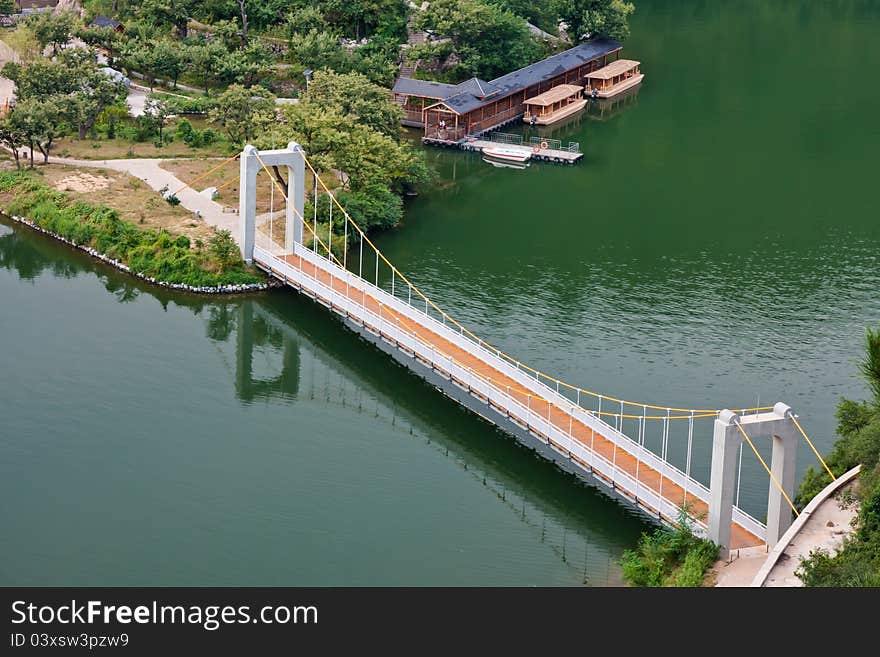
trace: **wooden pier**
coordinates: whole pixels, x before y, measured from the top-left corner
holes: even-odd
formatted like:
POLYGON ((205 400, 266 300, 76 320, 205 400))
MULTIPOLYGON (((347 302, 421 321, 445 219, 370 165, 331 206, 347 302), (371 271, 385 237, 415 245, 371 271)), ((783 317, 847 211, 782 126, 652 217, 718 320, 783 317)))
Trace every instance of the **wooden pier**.
POLYGON ((456 141, 425 137, 422 142, 428 145, 459 149, 464 151, 481 152, 485 147, 502 145, 507 148, 525 153, 530 153, 532 160, 562 164, 573 164, 579 162, 585 155, 581 152, 574 152, 549 148, 542 148, 527 144, 514 144, 494 142, 484 139, 469 140, 465 139, 456 141))
MULTIPOLYGON (((581 152, 573 152, 548 148, 542 148, 530 145, 502 144, 506 148, 524 153, 522 154, 530 153, 532 160, 562 164, 573 164, 582 159, 584 154, 581 152)), ((459 145, 462 150, 482 152, 483 148, 500 144, 486 140, 480 139, 473 141, 465 141, 459 145)))

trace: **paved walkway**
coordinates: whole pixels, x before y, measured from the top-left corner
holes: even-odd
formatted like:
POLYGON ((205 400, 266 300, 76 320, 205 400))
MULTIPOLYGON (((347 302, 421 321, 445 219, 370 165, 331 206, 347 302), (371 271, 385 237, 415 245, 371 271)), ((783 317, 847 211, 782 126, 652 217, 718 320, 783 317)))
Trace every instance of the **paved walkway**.
MULTIPOLYGON (((858 503, 843 503, 843 490, 853 490, 854 481, 820 503, 810 514, 805 523, 786 547, 780 558, 767 575, 765 587, 801 587, 803 582, 794 574, 801 564, 801 559, 807 557, 814 549, 822 548, 833 554, 839 549, 845 538, 854 531, 852 523, 858 514, 858 503)), ((731 561, 720 560, 713 568, 716 587, 749 587, 768 558, 768 549, 761 547, 733 551, 731 561)))
MULTIPOLYGON (((50 163, 78 167, 109 169, 126 173, 141 179, 158 193, 164 188, 171 192, 175 192, 181 202, 181 206, 200 216, 209 225, 230 231, 235 239, 238 240, 238 214, 227 210, 224 206, 188 186, 170 172, 159 166, 165 160, 158 158, 146 159, 83 160, 50 156, 50 163)), ((232 163, 228 166, 236 166, 232 163)))
MULTIPOLYGON (((13 82, 6 78, 0 77, 0 107, 4 106, 8 102, 13 102, 15 86, 13 82)), ((14 50, 4 42, 0 40, 0 70, 7 63, 17 61, 17 55, 14 50)))

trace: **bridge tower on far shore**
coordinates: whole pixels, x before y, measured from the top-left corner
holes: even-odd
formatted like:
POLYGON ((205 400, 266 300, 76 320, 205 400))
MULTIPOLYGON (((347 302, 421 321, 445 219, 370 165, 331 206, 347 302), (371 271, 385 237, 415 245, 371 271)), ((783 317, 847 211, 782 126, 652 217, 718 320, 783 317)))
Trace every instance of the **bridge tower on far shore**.
POLYGON ((714 423, 713 448, 711 465, 710 496, 708 519, 708 538, 721 547, 721 553, 723 558, 729 557, 731 541, 731 523, 736 485, 737 453, 747 439, 750 443, 756 437, 772 437, 772 454, 769 468, 770 482, 767 516, 766 542, 769 548, 774 546, 792 523, 792 500, 794 490, 798 433, 791 408, 780 401, 773 407, 772 411, 740 416, 729 410, 722 410, 714 423))

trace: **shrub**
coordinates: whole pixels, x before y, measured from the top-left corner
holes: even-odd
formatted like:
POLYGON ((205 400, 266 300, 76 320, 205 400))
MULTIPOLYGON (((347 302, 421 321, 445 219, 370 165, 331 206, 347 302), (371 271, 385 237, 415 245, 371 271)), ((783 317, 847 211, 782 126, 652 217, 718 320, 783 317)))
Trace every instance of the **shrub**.
POLYGON ((624 579, 632 586, 645 587, 693 587, 700 586, 707 571, 717 559, 718 547, 711 542, 694 535, 686 509, 680 510, 676 528, 661 527, 649 534, 644 532, 636 549, 625 551, 620 561, 624 579))

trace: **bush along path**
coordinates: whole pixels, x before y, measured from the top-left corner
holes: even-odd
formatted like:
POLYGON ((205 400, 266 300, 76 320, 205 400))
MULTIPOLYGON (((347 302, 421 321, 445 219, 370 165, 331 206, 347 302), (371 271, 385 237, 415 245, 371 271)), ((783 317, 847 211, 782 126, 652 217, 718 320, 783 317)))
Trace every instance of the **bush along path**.
POLYGON ((182 236, 174 237, 166 231, 144 230, 132 223, 121 219, 116 211, 108 207, 75 201, 24 172, 2 172, 0 176, 0 193, 6 205, 4 211, 11 219, 77 248, 110 265, 150 283, 173 289, 202 294, 226 294, 264 290, 274 286, 264 275, 247 267, 240 257, 238 247, 229 231, 217 231, 206 245, 198 243, 192 249, 189 238, 182 236))

